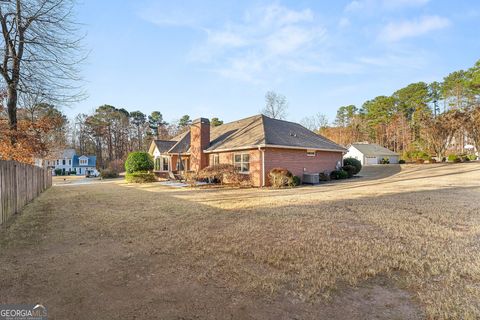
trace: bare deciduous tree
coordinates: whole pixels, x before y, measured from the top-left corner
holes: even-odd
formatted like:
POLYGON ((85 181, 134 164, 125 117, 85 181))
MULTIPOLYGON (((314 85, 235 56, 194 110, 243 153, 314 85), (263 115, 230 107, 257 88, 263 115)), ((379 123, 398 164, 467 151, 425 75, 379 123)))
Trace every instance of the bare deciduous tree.
POLYGON ((286 97, 273 91, 268 91, 265 96, 266 103, 265 107, 262 111, 262 114, 275 119, 285 119, 287 114, 286 113, 288 107, 288 103, 286 97))
POLYGON ((428 148, 431 152, 435 153, 438 158, 442 158, 449 145, 452 140, 457 128, 455 124, 455 116, 451 113, 443 113, 436 117, 430 116, 426 116, 422 119, 423 125, 421 131, 423 139, 424 138, 428 148))
POLYGON ((17 105, 22 96, 31 95, 44 97, 43 101, 54 104, 74 102, 82 98, 78 66, 83 59, 80 43, 83 38, 78 36, 78 26, 74 21, 73 12, 74 0, 2 0, 0 4, 0 25, 2 34, 0 41, 3 56, 0 57, 0 73, 7 92, 7 106, 10 129, 17 131, 17 105))
POLYGON ((310 130, 318 133, 319 132, 323 129, 327 127, 328 127, 328 119, 325 115, 321 113, 317 113, 317 114, 308 117, 304 117, 300 122, 303 126, 310 130))

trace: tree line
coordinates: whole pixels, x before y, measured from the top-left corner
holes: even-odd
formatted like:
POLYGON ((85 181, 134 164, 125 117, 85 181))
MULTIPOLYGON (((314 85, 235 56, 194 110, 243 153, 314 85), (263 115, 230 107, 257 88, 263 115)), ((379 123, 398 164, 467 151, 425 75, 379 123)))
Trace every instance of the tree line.
POLYGON ((428 84, 424 82, 413 83, 396 91, 391 96, 379 96, 365 102, 360 107, 353 105, 342 106, 338 110, 333 125, 326 125, 322 118, 314 122, 311 117, 307 118, 315 123, 317 131, 328 138, 342 145, 347 146, 353 142, 367 141, 377 143, 403 155, 407 159, 415 158, 419 154, 426 154, 438 157, 443 157, 448 153, 462 154, 467 152, 465 145, 471 145, 480 151, 480 59, 475 65, 467 70, 461 70, 450 73, 440 82, 436 81, 428 84))
MULTIPOLYGON (((119 108, 109 105, 104 105, 99 107, 91 114, 78 114, 70 124, 70 133, 68 146, 75 149, 81 154, 95 154, 97 157, 97 164, 99 168, 106 168, 112 162, 118 160, 124 161, 128 153, 134 151, 143 150, 147 150, 152 140, 157 139, 168 140, 182 133, 189 128, 192 121, 189 115, 185 115, 180 118, 169 123, 165 121, 160 111, 153 111, 148 115, 138 110, 130 112, 123 108, 119 108)), ((217 118, 211 118, 211 126, 217 126, 224 123, 217 118)))

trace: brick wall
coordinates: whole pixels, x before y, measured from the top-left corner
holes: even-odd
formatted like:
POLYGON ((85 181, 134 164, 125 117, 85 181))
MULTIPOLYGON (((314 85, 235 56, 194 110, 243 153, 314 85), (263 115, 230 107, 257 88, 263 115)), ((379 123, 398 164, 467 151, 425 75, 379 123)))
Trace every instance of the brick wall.
POLYGON ((210 124, 209 120, 204 118, 199 118, 201 119, 194 120, 190 128, 190 155, 190 170, 194 171, 198 171, 209 165, 208 164, 208 154, 206 154, 202 151, 208 148, 210 141, 210 124))
MULTIPOLYGON (((268 172, 272 169, 278 167, 286 168, 296 176, 303 177, 303 172, 316 173, 335 170, 337 162, 342 160, 342 152, 336 152, 317 151, 315 157, 307 156, 306 150, 302 150, 275 148, 267 148, 265 151, 265 184, 268 185, 268 172)), ((250 177, 253 185, 258 187, 262 186, 262 152, 257 149, 234 152, 224 152, 218 153, 220 164, 233 164, 233 157, 235 153, 249 152, 250 158, 250 177)), ((210 162, 213 163, 213 161, 210 157, 210 162)))
MULTIPOLYGON (((215 153, 219 155, 219 164, 234 164, 233 158, 235 153, 243 153, 248 152, 250 159, 250 178, 254 186, 261 186, 262 184, 261 176, 262 168, 262 163, 261 152, 257 149, 253 149, 249 150, 234 152, 223 152, 215 153)), ((214 155, 210 153, 210 163, 213 163, 212 157, 214 155)))
POLYGON ((307 156, 306 150, 287 149, 275 148, 267 148, 265 152, 265 165, 266 181, 268 181, 268 172, 272 169, 277 167, 286 168, 293 174, 302 178, 304 172, 311 173, 316 173, 335 170, 337 162, 342 160, 342 153, 340 152, 317 151, 314 157, 307 156))

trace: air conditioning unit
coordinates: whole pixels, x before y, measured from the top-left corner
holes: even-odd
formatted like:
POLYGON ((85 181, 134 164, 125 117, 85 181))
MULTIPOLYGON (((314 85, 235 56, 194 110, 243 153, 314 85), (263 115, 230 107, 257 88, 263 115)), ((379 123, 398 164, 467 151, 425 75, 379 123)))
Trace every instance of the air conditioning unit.
POLYGON ((303 176, 302 182, 308 184, 319 184, 319 173, 304 173, 303 176))

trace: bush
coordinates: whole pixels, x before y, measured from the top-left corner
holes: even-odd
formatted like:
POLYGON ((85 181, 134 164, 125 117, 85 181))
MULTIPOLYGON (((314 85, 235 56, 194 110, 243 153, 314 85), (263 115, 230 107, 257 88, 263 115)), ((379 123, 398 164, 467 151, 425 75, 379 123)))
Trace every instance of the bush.
POLYGON ((323 173, 319 173, 319 180, 322 181, 330 181, 331 179, 330 174, 327 172, 321 172, 323 173))
POLYGON ((288 170, 284 168, 273 168, 269 173, 269 180, 272 187, 279 188, 289 186, 293 186, 293 181, 294 177, 292 173, 288 170))
POLYGON ((428 160, 430 159, 430 155, 427 153, 423 151, 417 151, 419 150, 415 151, 410 151, 404 152, 402 157, 410 161, 415 161, 416 163, 420 163, 419 161, 417 162, 417 160, 421 159, 422 160, 428 160))
POLYGON ((469 159, 473 161, 477 159, 477 156, 473 154, 472 154, 468 156, 469 159))
POLYGON ((441 162, 446 162, 447 161, 446 157, 442 157, 441 162))
POLYGON ((105 169, 100 171, 100 177, 103 179, 116 178, 120 175, 118 173, 110 169, 105 169))
POLYGON ((463 158, 465 162, 469 162, 470 160, 471 159, 467 156, 463 158))
POLYGON ((54 171, 56 176, 58 176, 62 175, 63 171, 62 169, 55 169, 54 171))
POLYGON ((404 164, 407 162, 405 161, 406 160, 400 159, 398 163, 400 164, 404 164))
POLYGON ((299 186, 301 184, 301 180, 300 177, 296 176, 294 176, 292 182, 292 186, 299 186))
POLYGON ((388 158, 384 158, 379 162, 382 164, 389 164, 390 163, 388 158))
POLYGON ((348 173, 344 170, 335 170, 330 173, 330 175, 331 179, 338 180, 343 179, 347 179, 348 177, 348 173))
POLYGON ((357 174, 361 171, 362 167, 362 166, 361 162, 357 159, 353 158, 345 158, 343 161, 344 166, 354 166, 356 170, 355 171, 353 174, 353 175, 357 174))
POLYGON ((448 162, 453 162, 457 163, 462 161, 461 160, 460 157, 456 156, 458 155, 452 154, 448 156, 448 162))
POLYGON ((138 151, 138 152, 130 152, 125 163, 125 168, 127 173, 144 172, 153 170, 154 166, 153 159, 149 153, 145 152, 138 151))
POLYGON ((425 162, 426 161, 420 158, 418 159, 417 159, 414 161, 418 164, 424 164, 425 162))
POLYGON ((245 174, 239 173, 237 169, 233 165, 229 164, 220 164, 206 167, 198 172, 197 179, 207 179, 211 182, 214 182, 222 184, 229 184, 241 186, 246 186, 251 185, 250 176, 249 174, 245 174))
POLYGON ((348 173, 348 178, 352 178, 355 174, 357 169, 355 166, 351 165, 346 165, 342 167, 342 171, 343 170, 348 173))
POLYGON ((142 183, 155 182, 156 180, 155 175, 152 173, 144 171, 139 171, 131 173, 126 173, 126 174, 125 178, 128 183, 142 183))

